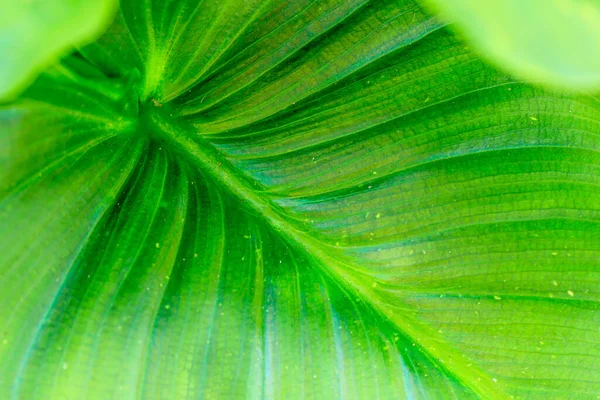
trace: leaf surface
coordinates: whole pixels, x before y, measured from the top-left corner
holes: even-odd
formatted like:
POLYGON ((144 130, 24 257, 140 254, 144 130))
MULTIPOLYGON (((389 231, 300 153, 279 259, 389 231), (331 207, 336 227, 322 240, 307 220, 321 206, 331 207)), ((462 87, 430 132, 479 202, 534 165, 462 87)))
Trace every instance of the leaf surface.
POLYGON ((7 398, 157 398, 423 398, 595 398, 600 388, 598 291, 599 217, 598 97, 544 90, 510 78, 495 70, 414 1, 361 2, 224 2, 197 9, 194 2, 125 2, 107 35, 46 72, 18 101, 0 110, 1 141, 0 266, 0 394, 7 398))

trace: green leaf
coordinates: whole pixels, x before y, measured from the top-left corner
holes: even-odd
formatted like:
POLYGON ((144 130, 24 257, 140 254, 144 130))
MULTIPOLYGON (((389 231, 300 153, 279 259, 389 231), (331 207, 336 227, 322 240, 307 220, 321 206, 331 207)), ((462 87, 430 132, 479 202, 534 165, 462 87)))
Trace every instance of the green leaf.
POLYGON ((0 399, 360 398, 457 399, 481 398, 595 398, 600 390, 600 264, 600 150, 599 98, 546 90, 511 79, 493 68, 413 0, 215 2, 122 0, 118 16, 105 36, 44 73, 20 99, 0 110, 0 399))
POLYGON ((114 0, 55 0, 51 1, 39 0, 16 1, 12 0, 1 0, 0 5, 2 12, 0 16, 0 100, 4 101, 13 99, 23 91, 45 69, 66 53, 72 51, 74 47, 90 43, 101 35, 113 17, 118 2, 114 0))
POLYGON ((458 29, 488 58, 515 76, 547 85, 571 90, 600 88, 600 5, 597 0, 461 0, 423 0, 431 5, 450 21, 456 22, 458 29))

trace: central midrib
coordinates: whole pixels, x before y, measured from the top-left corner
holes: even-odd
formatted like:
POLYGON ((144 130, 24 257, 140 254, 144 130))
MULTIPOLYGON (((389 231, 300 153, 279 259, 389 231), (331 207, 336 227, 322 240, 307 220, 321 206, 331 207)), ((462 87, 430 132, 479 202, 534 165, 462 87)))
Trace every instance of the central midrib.
POLYGON ((226 187, 239 200, 259 213, 267 222, 276 231, 295 248, 316 261, 324 268, 326 273, 342 284, 384 318, 390 321, 408 338, 428 354, 434 364, 445 370, 467 387, 483 398, 506 399, 512 398, 500 384, 449 345, 431 328, 408 316, 391 312, 370 285, 361 284, 358 278, 343 268, 344 262, 338 257, 332 257, 332 248, 317 240, 280 214, 274 204, 258 190, 258 185, 247 179, 209 142, 198 134, 191 125, 171 117, 166 108, 148 107, 143 113, 143 124, 153 138, 167 142, 170 149, 180 154, 196 167, 204 171, 226 187))

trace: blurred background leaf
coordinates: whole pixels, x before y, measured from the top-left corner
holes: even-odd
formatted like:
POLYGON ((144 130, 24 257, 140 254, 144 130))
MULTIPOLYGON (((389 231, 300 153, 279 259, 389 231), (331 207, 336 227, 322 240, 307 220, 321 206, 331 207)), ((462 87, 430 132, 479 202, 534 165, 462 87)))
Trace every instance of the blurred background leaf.
POLYGON ((30 0, 24 1, 0 0, 0 101, 5 101, 15 97, 36 78, 39 73, 75 47, 89 43, 97 38, 110 23, 118 4, 118 0, 30 0))
POLYGON ((476 46, 483 55, 516 77, 541 82, 550 86, 571 89, 600 89, 600 3, 596 0, 424 0, 441 13, 448 21, 455 22, 458 29, 471 42, 476 46))

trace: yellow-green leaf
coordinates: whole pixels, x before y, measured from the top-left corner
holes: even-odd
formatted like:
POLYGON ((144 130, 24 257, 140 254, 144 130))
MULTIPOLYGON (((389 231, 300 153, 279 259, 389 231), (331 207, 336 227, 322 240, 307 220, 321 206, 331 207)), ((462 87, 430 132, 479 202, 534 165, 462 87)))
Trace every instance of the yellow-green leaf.
POLYGON ((6 101, 14 98, 37 77, 40 72, 76 47, 89 43, 97 38, 105 29, 112 19, 118 2, 114 0, 25 0, 21 1, 9 0, 0 0, 0 100, 6 101))
POLYGON ((473 43, 484 56, 517 77, 547 85, 571 90, 600 88, 600 15, 600 3, 596 0, 424 0, 439 10, 446 19, 456 23, 456 27, 473 43))
POLYGON ((600 391, 600 102, 596 96, 546 89, 511 78, 495 68, 415 0, 274 0, 266 1, 122 0, 116 19, 103 37, 47 70, 18 100, 0 107, 0 399, 151 399, 595 399, 600 391))

